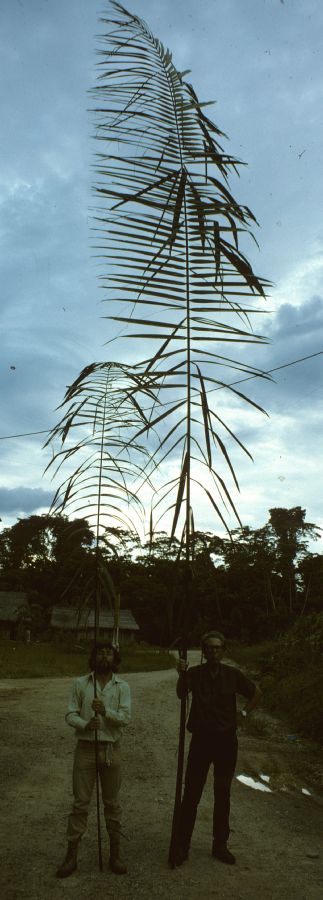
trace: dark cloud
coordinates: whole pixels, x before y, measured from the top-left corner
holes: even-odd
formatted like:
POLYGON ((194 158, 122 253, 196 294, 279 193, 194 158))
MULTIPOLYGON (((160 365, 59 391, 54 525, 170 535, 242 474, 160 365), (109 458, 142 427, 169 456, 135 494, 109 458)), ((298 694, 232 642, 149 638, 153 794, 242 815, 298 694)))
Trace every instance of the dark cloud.
POLYGON ((315 390, 323 378, 323 355, 309 357, 323 350, 323 297, 314 296, 295 308, 290 304, 283 304, 275 316, 269 333, 272 339, 272 345, 268 354, 271 369, 300 360, 293 365, 288 365, 284 368, 280 368, 272 374, 277 385, 272 394, 275 405, 291 400, 300 406, 306 405, 309 393, 313 393, 313 403, 319 400, 319 395, 315 396, 315 390))
POLYGON ((319 296, 313 296, 297 306, 287 303, 282 304, 280 308, 266 320, 263 329, 269 340, 269 345, 259 346, 251 351, 251 359, 247 348, 241 353, 244 361, 258 366, 265 372, 271 372, 271 381, 257 378, 243 381, 239 386, 250 398, 261 405, 272 414, 276 411, 288 415, 290 411, 295 416, 295 408, 305 406, 310 392, 313 404, 320 401, 320 395, 316 388, 323 382, 323 355, 313 355, 323 350, 323 299, 319 296))
POLYGON ((273 320, 269 333, 272 337, 273 342, 277 345, 281 341, 295 341, 299 348, 301 347, 306 348, 308 338, 312 339, 316 333, 319 340, 321 335, 323 340, 323 298, 319 296, 314 296, 309 299, 304 301, 300 306, 294 306, 290 303, 285 303, 280 306, 273 320))
POLYGON ((36 511, 41 508, 49 508, 53 498, 53 493, 37 488, 17 487, 12 489, 0 487, 0 513, 3 515, 24 513, 28 515, 36 511))

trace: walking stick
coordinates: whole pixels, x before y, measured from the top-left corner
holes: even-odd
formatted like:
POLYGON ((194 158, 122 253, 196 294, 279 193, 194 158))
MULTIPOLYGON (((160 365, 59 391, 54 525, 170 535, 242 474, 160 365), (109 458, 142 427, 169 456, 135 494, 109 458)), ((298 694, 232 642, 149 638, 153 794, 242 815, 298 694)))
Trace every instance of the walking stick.
POLYGON ((114 648, 118 651, 119 649, 119 632, 120 610, 120 593, 121 592, 117 591, 115 596, 114 613, 114 623, 113 636, 112 643, 114 648))
MULTIPOLYGON (((103 870, 102 845, 101 829, 100 812, 100 796, 99 773, 99 751, 97 729, 95 729, 95 759, 96 781, 96 798, 97 820, 98 851, 99 868, 102 873, 103 870)), ((96 678, 96 674, 94 671, 94 696, 96 699, 97 695, 96 678)))
MULTIPOLYGON (((181 676, 183 689, 181 694, 179 735, 178 750, 177 769, 175 795, 170 843, 168 860, 171 867, 174 868, 176 864, 176 852, 178 840, 180 817, 182 793, 185 741, 186 713, 187 689, 187 677, 185 671, 181 676)), ((187 647, 183 640, 178 648, 179 656, 181 660, 187 661, 187 647)))

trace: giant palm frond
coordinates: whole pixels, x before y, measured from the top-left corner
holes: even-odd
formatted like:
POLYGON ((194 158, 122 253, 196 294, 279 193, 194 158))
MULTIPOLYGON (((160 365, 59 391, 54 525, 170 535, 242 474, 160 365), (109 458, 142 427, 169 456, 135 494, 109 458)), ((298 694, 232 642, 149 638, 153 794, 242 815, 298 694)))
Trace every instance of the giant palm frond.
POLYGON ((122 324, 127 338, 135 337, 150 350, 137 369, 149 377, 155 398, 139 434, 158 428, 159 440, 151 456, 151 471, 176 458, 179 471, 161 487, 155 502, 158 514, 172 511, 172 535, 179 524, 185 506, 186 550, 189 554, 189 515, 193 485, 203 491, 217 516, 226 527, 226 508, 240 518, 221 471, 221 462, 228 466, 236 488, 239 483, 226 446, 226 438, 251 455, 229 425, 211 393, 220 388, 230 398, 242 400, 255 408, 257 404, 231 385, 228 377, 241 372, 265 378, 260 370, 225 354, 228 344, 255 344, 265 340, 250 325, 251 316, 263 310, 265 280, 257 278, 239 245, 256 220, 248 207, 237 204, 229 189, 228 176, 240 164, 220 147, 221 132, 205 114, 193 88, 175 68, 170 52, 153 36, 147 25, 117 2, 112 2, 113 13, 101 22, 110 29, 103 37, 98 85, 94 88, 96 137, 110 146, 97 155, 99 209, 97 213, 98 250, 108 271, 101 278, 103 287, 112 292, 111 299, 125 305, 125 313, 116 315, 111 308, 111 318, 122 324))
POLYGON ((106 535, 111 532, 111 524, 137 532, 143 525, 144 510, 136 486, 142 474, 147 450, 132 438, 144 421, 134 395, 137 391, 138 377, 120 363, 96 363, 86 367, 67 390, 62 406, 67 406, 67 410, 48 438, 46 445, 59 442, 59 446, 47 468, 54 467, 54 478, 62 470, 66 476, 56 491, 51 507, 57 513, 85 516, 95 533, 95 563, 86 579, 85 603, 93 603, 97 593, 115 603, 115 592, 105 562, 107 551, 106 535))

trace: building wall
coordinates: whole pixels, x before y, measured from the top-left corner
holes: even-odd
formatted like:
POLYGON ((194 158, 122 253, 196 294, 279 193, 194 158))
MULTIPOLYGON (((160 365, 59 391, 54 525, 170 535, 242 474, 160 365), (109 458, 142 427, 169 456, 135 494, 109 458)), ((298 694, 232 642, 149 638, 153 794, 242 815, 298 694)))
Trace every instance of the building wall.
POLYGON ((11 635, 11 631, 10 624, 8 623, 0 623, 0 638, 3 639, 7 639, 9 640, 11 635))
MULTIPOLYGON (((73 642, 81 640, 94 643, 94 629, 82 629, 73 631, 55 628, 54 630, 54 634, 59 637, 72 640, 73 642)), ((135 641, 135 632, 129 630, 119 629, 119 641, 130 642, 135 641)), ((113 635, 113 630, 111 629, 99 628, 98 641, 112 641, 113 635)))

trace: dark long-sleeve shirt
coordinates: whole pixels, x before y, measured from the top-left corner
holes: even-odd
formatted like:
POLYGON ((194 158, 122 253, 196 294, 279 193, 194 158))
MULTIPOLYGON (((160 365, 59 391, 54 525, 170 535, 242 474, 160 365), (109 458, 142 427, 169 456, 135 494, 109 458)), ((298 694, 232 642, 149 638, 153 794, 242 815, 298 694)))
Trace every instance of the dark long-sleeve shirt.
POLYGON ((186 676, 188 689, 192 695, 192 700, 187 725, 188 730, 193 733, 210 733, 222 732, 236 727, 236 693, 250 699, 255 695, 256 685, 237 668, 220 662, 217 674, 213 677, 206 664, 195 666, 189 669, 186 676))

